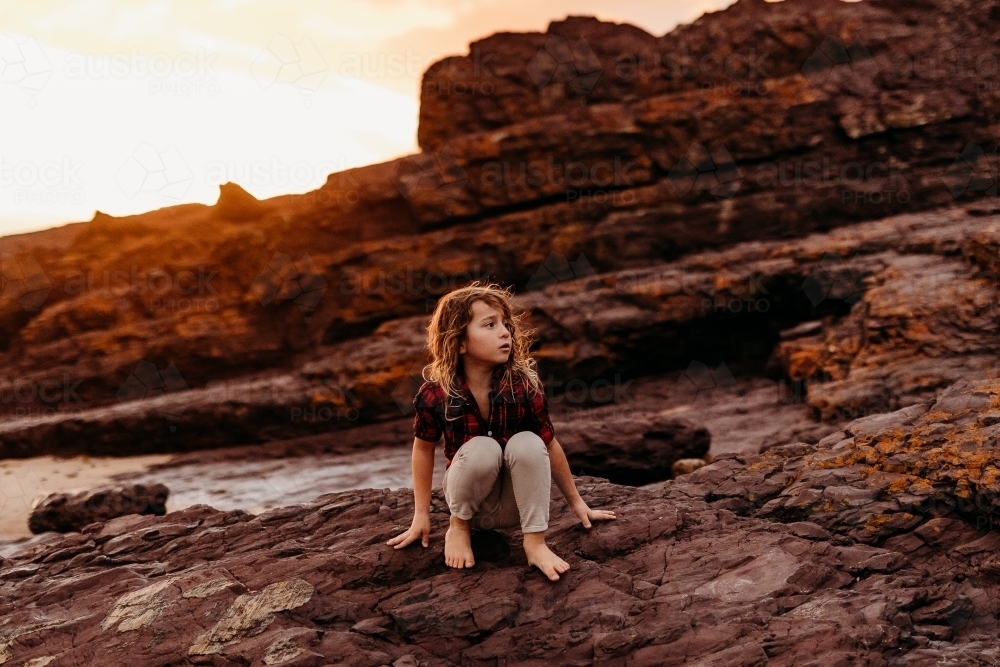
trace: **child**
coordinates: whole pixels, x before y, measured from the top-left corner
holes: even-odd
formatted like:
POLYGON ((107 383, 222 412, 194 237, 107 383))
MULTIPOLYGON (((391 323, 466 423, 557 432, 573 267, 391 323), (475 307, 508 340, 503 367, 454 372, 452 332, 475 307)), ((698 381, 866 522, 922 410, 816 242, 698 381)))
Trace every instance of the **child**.
POLYGON ((614 512, 590 509, 578 492, 564 452, 554 436, 544 389, 528 353, 531 331, 524 330, 520 323, 523 315, 513 316, 510 290, 477 281, 440 298, 428 328, 428 347, 433 361, 424 369, 430 376, 414 397, 414 441, 412 464, 415 511, 410 529, 386 542, 398 550, 419 539, 427 548, 430 532, 430 498, 436 442, 444 435, 447 462, 442 488, 451 513, 450 526, 445 535, 445 563, 459 569, 474 566, 470 529, 475 528, 503 528, 520 526, 528 563, 539 568, 549 579, 555 581, 571 566, 549 549, 543 538, 548 525, 552 477, 572 510, 588 530, 592 521, 616 519, 614 512))

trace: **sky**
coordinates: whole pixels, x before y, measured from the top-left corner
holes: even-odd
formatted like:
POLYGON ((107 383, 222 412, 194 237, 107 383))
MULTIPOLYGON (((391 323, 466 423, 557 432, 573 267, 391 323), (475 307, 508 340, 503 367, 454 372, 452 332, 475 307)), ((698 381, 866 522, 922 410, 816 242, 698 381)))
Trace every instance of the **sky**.
POLYGON ((234 181, 259 198, 310 191, 322 185, 329 173, 419 152, 416 141, 420 79, 426 67, 445 56, 468 54, 468 43, 497 32, 544 31, 550 22, 571 15, 592 15, 604 20, 634 24, 657 36, 731 4, 734 0, 294 0, 34 0, 27 2, 0 0, 0 229, 1 236, 91 219, 96 210, 120 217, 180 203, 215 203, 220 183, 234 181))

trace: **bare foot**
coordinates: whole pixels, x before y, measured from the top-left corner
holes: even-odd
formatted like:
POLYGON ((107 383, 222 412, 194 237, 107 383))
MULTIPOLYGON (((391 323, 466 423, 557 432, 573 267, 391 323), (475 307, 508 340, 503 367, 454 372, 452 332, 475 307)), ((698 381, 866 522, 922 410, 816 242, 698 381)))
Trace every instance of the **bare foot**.
POLYGON ((445 561, 448 566, 460 569, 474 566, 475 561, 471 543, 471 536, 469 522, 452 515, 450 519, 450 526, 445 535, 445 561))
POLYGON ((560 574, 570 569, 570 565, 551 551, 544 541, 544 531, 530 533, 525 533, 523 544, 529 565, 533 565, 539 568, 550 580, 555 581, 560 578, 560 574))

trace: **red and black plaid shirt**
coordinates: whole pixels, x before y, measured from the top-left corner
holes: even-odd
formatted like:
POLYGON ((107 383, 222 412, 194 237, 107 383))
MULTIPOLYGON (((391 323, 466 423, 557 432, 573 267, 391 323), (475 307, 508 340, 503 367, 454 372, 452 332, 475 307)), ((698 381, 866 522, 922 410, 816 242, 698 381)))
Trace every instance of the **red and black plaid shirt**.
POLYGON ((522 381, 515 382, 511 388, 505 375, 506 365, 499 365, 490 378, 489 415, 483 416, 462 374, 458 371, 453 379, 453 387, 458 393, 447 400, 442 387, 437 382, 425 381, 414 398, 414 430, 416 438, 436 443, 444 436, 445 442, 446 468, 450 466, 452 459, 463 443, 478 435, 493 437, 504 448, 510 437, 521 431, 530 431, 538 434, 547 446, 554 437, 554 430, 548 414, 548 403, 544 390, 535 393, 522 381))

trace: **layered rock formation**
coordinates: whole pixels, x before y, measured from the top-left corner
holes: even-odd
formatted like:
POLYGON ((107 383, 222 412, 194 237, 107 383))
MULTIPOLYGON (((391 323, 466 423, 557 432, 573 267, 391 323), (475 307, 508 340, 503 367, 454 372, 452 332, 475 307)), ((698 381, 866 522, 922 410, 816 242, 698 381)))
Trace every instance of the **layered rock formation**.
POLYGON ((477 534, 477 565, 464 572, 445 567, 441 548, 449 513, 438 488, 433 491, 431 545, 395 550, 384 542, 408 526, 413 511, 411 491, 362 490, 330 495, 256 516, 197 506, 161 517, 135 515, 89 526, 26 549, 0 565, 0 662, 46 660, 53 664, 208 664, 493 665, 500 659, 561 665, 792 665, 825 664, 924 665, 946 660, 976 666, 994 662, 1000 539, 991 524, 997 518, 1000 462, 994 444, 1000 406, 1000 383, 961 381, 930 402, 854 421, 815 445, 792 442, 757 455, 728 455, 653 492, 582 476, 578 486, 591 507, 613 508, 619 519, 584 530, 559 498, 552 502, 548 543, 572 565, 555 584, 526 563, 517 529, 477 534))
MULTIPOLYGON (((498 35, 472 45, 469 57, 445 60, 427 73, 422 100, 421 155, 331 175, 325 187, 311 193, 257 201, 229 183, 216 206, 186 205, 119 219, 102 214, 72 229, 4 239, 0 340, 8 420, 80 412, 103 405, 146 411, 136 400, 217 385, 238 386, 236 403, 256 404, 261 396, 247 374, 293 371, 291 378, 264 382, 278 395, 253 430, 266 439, 307 435, 319 427, 292 418, 295 408, 335 406, 367 423, 393 412, 387 395, 423 360, 419 321, 442 293, 474 277, 490 277, 532 291, 570 274, 609 274, 678 260, 690 252, 764 239, 787 239, 897 213, 923 210, 988 195, 980 170, 987 160, 996 99, 990 73, 973 57, 947 70, 954 52, 989 54, 996 21, 993 11, 970 11, 962 2, 774 3, 745 0, 658 39, 627 27, 576 18, 554 23, 546 34, 498 35), (325 367, 346 365, 377 386, 320 387, 325 367), (485 96, 458 92, 469 72, 494 85, 485 96), (550 263, 557 256, 567 258, 560 273, 550 263)), ((645 363, 661 349, 642 343, 615 352, 616 367, 659 372, 664 367, 645 363)), ((704 314, 700 339, 719 357, 733 342, 712 314, 704 314)), ((565 373, 568 339, 537 346, 549 373, 565 373)), ((825 301, 768 328, 844 313, 825 301)), ((57 440, 47 433, 45 448, 81 449, 83 436, 72 429, 57 440)), ((166 445, 141 427, 134 438, 152 448, 194 448, 196 436, 182 446, 166 445)), ((599 380, 599 360, 574 370, 585 383, 599 380)), ((665 368, 678 371, 698 357, 680 353, 665 368)), ((33 450, 16 436, 3 455, 33 450)), ((617 338, 645 338, 642 321, 617 338)), ((230 425, 243 406, 219 408, 230 425)), ((327 419, 322 428, 356 425, 327 419)))
POLYGON ((432 546, 394 550, 384 542, 410 525, 412 491, 360 489, 254 515, 199 505, 162 517, 133 515, 38 539, 0 563, 0 664, 68 664, 492 665, 507 662, 576 665, 863 665, 994 664, 1000 570, 997 557, 999 384, 996 366, 1000 212, 991 168, 998 101, 992 55, 1000 8, 952 0, 918 3, 744 0, 662 37, 579 17, 552 24, 546 34, 495 35, 430 68, 423 83, 419 155, 335 174, 317 192, 258 201, 230 183, 214 207, 192 205, 1 240, 0 361, 7 374, 0 454, 188 452, 172 463, 197 460, 196 450, 233 447, 213 458, 349 451, 411 440, 408 407, 419 380, 427 318, 439 295, 476 277, 512 284, 539 337, 533 352, 552 391, 552 418, 575 474, 590 506, 614 509, 620 518, 585 531, 556 497, 547 541, 573 568, 555 585, 526 564, 518 530, 476 535, 477 566, 462 572, 445 567, 441 549, 449 514, 438 487, 432 493, 432 546), (712 463, 667 482, 673 461, 704 454, 711 434, 712 463))
MULTIPOLYGON (((803 422, 811 415, 834 423, 873 412, 890 410, 922 400, 963 376, 998 376, 994 359, 998 349, 996 255, 990 242, 1000 217, 962 208, 893 217, 794 240, 748 242, 642 268, 573 277, 554 267, 552 283, 516 298, 517 306, 531 313, 545 383, 564 389, 549 401, 557 427, 580 437, 564 439, 568 447, 591 448, 593 434, 605 432, 620 436, 606 443, 619 448, 642 445, 616 428, 600 430, 587 423, 593 419, 655 420, 658 412, 691 404, 701 394, 726 391, 736 378, 711 375, 718 368, 784 382, 789 396, 784 406, 777 397, 746 408, 777 418, 778 411, 800 404, 803 422), (632 377, 665 374, 663 381, 634 385, 632 377), (686 372, 699 364, 702 374, 686 372)), ((97 454, 183 451, 283 439, 344 429, 342 450, 367 442, 404 444, 408 439, 406 417, 419 380, 427 316, 420 315, 385 323, 360 346, 353 340, 322 347, 298 369, 215 383, 209 388, 167 393, 157 398, 36 419, 0 422, 1 451, 8 456, 81 451, 97 454), (358 425, 381 420, 400 421, 364 431, 358 425)), ((699 424, 713 417, 697 410, 682 416, 699 424)), ((767 443, 747 434, 745 452, 767 443)), ((582 459, 574 463, 591 471, 594 461, 582 459)))

